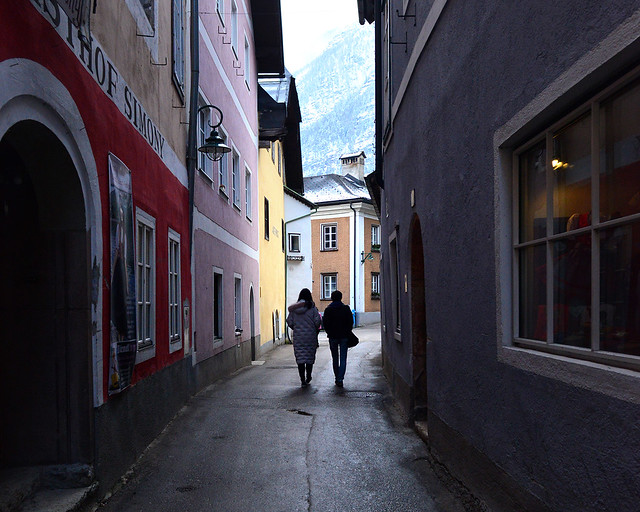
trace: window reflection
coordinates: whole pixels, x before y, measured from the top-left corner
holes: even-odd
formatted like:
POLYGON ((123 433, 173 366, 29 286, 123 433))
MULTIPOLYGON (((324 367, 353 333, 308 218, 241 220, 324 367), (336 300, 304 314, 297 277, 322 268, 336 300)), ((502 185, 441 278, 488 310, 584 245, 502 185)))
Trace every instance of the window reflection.
POLYGON ((591 209, 591 116, 588 114, 552 136, 554 152, 552 156, 553 180, 553 187, 554 233, 561 233, 590 225, 589 213, 591 209))
POLYGON ((640 223, 635 223, 605 230, 601 233, 600 254, 600 349, 608 351, 636 355, 640 355, 640 272, 640 223))

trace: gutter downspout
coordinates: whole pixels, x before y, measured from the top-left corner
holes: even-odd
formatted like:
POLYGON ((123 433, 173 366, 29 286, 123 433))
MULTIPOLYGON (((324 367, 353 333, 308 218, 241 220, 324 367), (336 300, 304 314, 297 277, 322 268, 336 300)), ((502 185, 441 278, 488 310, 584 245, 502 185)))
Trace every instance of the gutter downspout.
POLYGON ((191 64, 191 74, 189 114, 189 123, 187 147, 187 162, 189 205, 189 239, 190 257, 193 253, 193 244, 194 190, 195 173, 197 158, 197 122, 199 79, 199 27, 198 0, 191 0, 191 19, 190 42, 191 64))
POLYGON ((285 266, 284 270, 285 278, 285 294, 284 292, 285 300, 285 305, 283 310, 285 313, 286 338, 290 340, 288 326, 286 326, 286 316, 288 311, 286 302, 288 281, 288 268, 286 255, 288 250, 287 235, 287 225, 298 220, 308 217, 317 212, 318 208, 317 205, 314 209, 307 214, 298 217, 284 222, 285 228, 283 235, 285 239, 285 249, 286 247, 284 264, 285 266))
MULTIPOLYGON (((191 72, 189 107, 189 121, 187 145, 188 198, 189 204, 189 249, 191 280, 191 298, 195 297, 195 279, 194 272, 195 266, 193 257, 194 235, 193 227, 194 207, 194 186, 197 156, 197 121, 199 78, 199 11, 198 0, 191 0, 191 21, 190 38, 191 72)), ((195 366, 197 345, 196 332, 193 320, 195 316, 195 310, 193 303, 189 314, 192 362, 195 366)))
POLYGON ((374 4, 375 44, 375 141, 376 152, 375 167, 375 172, 379 175, 381 188, 385 187, 384 186, 383 157, 384 150, 382 138, 383 132, 382 120, 383 112, 382 102, 384 97, 383 92, 382 61, 382 25, 382 10, 379 0, 375 0, 374 4))
POLYGON ((357 266, 357 213, 353 206, 353 201, 349 205, 351 210, 354 212, 354 223, 353 246, 353 300, 354 322, 354 327, 358 327, 357 322, 357 300, 356 296, 357 288, 357 278, 356 274, 359 269, 357 266))

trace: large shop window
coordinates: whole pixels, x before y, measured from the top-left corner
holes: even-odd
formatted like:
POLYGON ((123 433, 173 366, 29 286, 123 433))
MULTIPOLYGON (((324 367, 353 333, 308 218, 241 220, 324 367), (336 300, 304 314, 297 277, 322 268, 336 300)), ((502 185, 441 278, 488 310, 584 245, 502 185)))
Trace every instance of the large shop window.
POLYGON ((514 285, 515 309, 514 322, 516 343, 584 358, 640 368, 640 78, 605 91, 581 108, 531 141, 517 152, 514 161, 515 204, 514 249, 514 285))

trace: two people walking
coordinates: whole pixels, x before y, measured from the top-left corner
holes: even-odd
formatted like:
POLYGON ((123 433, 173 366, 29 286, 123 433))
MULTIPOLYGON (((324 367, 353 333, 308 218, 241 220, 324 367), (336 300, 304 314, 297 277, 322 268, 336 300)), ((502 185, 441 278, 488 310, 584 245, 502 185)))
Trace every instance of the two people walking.
MULTIPOLYGON (((293 331, 293 339, 294 353, 301 381, 301 386, 306 387, 312 379, 312 371, 318 345, 318 335, 321 324, 320 314, 313 300, 309 289, 303 288, 300 293, 297 302, 288 308, 287 324, 293 331)), ((342 303, 342 293, 336 290, 331 295, 332 303, 325 309, 323 324, 328 337, 332 356, 336 387, 342 387, 346 369, 348 336, 353 327, 353 319, 350 307, 342 303)))

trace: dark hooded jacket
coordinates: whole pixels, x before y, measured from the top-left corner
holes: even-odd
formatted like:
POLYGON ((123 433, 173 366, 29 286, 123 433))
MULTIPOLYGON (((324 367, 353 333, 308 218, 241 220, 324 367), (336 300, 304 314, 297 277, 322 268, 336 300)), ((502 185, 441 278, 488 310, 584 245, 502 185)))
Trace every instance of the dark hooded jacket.
POLYGON ((333 301, 325 310, 323 318, 323 326, 328 337, 332 339, 341 339, 346 338, 353 327, 353 316, 350 307, 344 304, 340 301, 333 301))

